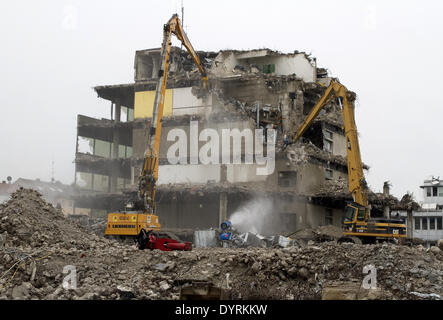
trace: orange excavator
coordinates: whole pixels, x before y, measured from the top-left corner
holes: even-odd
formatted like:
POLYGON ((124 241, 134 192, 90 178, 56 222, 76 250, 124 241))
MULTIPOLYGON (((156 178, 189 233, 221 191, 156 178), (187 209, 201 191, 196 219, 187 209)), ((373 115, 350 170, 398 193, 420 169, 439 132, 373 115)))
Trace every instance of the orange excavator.
POLYGON ((172 44, 171 39, 173 34, 178 38, 187 50, 200 71, 204 90, 208 89, 208 78, 206 71, 183 29, 182 25, 177 14, 174 14, 164 26, 163 31, 163 41, 161 51, 161 58, 155 97, 154 102, 152 119, 148 141, 148 146, 144 155, 144 161, 139 181, 138 195, 143 202, 143 212, 129 211, 109 214, 107 226, 105 234, 110 236, 127 237, 134 238, 139 249, 179 250, 191 250, 191 245, 189 242, 183 243, 161 233, 161 225, 158 218, 155 198, 156 194, 156 185, 158 178, 159 156, 159 151, 162 126, 162 121, 168 72, 170 53, 172 44))

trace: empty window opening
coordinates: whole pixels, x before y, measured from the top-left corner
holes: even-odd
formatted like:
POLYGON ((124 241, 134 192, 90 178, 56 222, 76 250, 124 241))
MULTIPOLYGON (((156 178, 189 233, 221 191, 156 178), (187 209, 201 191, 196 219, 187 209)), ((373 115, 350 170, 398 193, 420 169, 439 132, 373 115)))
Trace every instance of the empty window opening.
POLYGON ((432 188, 430 187, 426 187, 427 195, 427 197, 431 197, 432 195, 432 188))
POLYGON ((325 211, 325 225, 332 225, 333 223, 333 210, 328 208, 326 208, 325 211))
POLYGON ((426 218, 422 218, 422 230, 428 230, 428 219, 426 218))
POLYGON ((324 148, 323 149, 328 152, 333 152, 333 134, 332 132, 328 130, 324 130, 323 133, 324 139, 323 144, 324 148))
POLYGON ((332 140, 333 140, 333 133, 331 131, 327 130, 326 131, 325 129, 324 134, 325 139, 332 140))
POLYGON ((430 230, 435 230, 435 219, 436 218, 432 217, 430 219, 429 217, 430 226, 430 230))
POLYGON ((281 171, 280 173, 279 171, 278 180, 279 186, 284 187, 295 187, 296 183, 296 172, 294 171, 281 171))
POLYGON ((415 219, 415 224, 414 228, 415 230, 419 230, 421 229, 420 226, 420 218, 415 218, 414 221, 415 219))
POLYGON ((86 137, 78 136, 78 143, 77 152, 87 154, 93 154, 94 150, 94 140, 95 139, 86 137))

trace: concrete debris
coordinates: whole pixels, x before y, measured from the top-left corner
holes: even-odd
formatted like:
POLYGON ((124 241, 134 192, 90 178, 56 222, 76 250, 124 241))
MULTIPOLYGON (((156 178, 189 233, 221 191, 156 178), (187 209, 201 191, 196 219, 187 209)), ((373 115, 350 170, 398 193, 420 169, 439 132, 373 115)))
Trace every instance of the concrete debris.
POLYGON ((222 244, 220 246, 227 248, 278 248, 276 247, 285 248, 291 246, 299 246, 299 243, 295 240, 281 235, 273 236, 265 236, 258 234, 250 232, 243 233, 239 233, 235 230, 231 230, 231 239, 226 241, 222 241, 222 244))
POLYGON ((391 208, 394 210, 417 210, 421 207, 420 206, 414 199, 412 194, 411 193, 407 193, 401 198, 400 202, 393 203, 391 204, 391 208))
POLYGON ((439 300, 443 300, 443 296, 433 293, 429 294, 425 294, 416 292, 411 292, 411 294, 417 296, 421 298, 428 299, 439 300))
POLYGON ((331 282, 327 282, 323 285, 322 292, 322 300, 374 300, 383 299, 384 293, 381 288, 367 289, 363 288, 362 282, 356 281, 333 281, 331 282))
POLYGON ((292 146, 287 148, 286 154, 288 158, 294 165, 302 167, 308 163, 309 157, 307 153, 306 153, 303 145, 299 148, 297 148, 292 146))
POLYGON ((278 240, 277 242, 279 247, 285 248, 291 245, 293 245, 296 243, 291 239, 287 237, 282 236, 278 236, 278 240))
POLYGON ((321 226, 314 229, 303 229, 286 236, 280 235, 268 236, 264 236, 250 232, 246 233, 238 233, 234 230, 232 230, 232 239, 227 246, 233 248, 246 248, 250 247, 263 248, 285 248, 294 246, 299 247, 305 246, 306 244, 310 245, 321 242, 330 241, 336 241, 342 237, 342 229, 332 225, 328 225, 326 226, 321 226))
MULTIPOLYGON (((333 180, 327 180, 313 190, 310 196, 320 198, 330 198, 348 200, 352 200, 352 196, 349 190, 347 179, 342 178, 338 178, 333 180)), ((415 201, 410 199, 408 194, 404 195, 400 201, 394 195, 386 195, 382 193, 375 193, 370 190, 368 192, 368 199, 373 209, 382 210, 386 206, 390 207, 393 210, 408 210, 408 208, 417 208, 418 205, 415 201)))
POLYGON ((435 254, 438 254, 442 251, 441 250, 439 247, 435 246, 431 246, 430 251, 435 254))
MULTIPOLYGON (((391 244, 361 245, 349 243, 340 244, 334 241, 319 242, 315 240, 309 244, 288 246, 284 248, 198 248, 191 251, 179 252, 141 251, 132 246, 125 245, 94 235, 78 224, 63 217, 62 212, 43 200, 38 192, 27 189, 16 190, 8 202, 0 206, 0 229, 3 241, 0 254, 0 299, 53 299, 57 300, 126 299, 179 299, 183 283, 203 282, 212 283, 214 287, 222 289, 233 299, 322 299, 322 287, 333 281, 347 281, 352 278, 361 283, 365 275, 362 271, 364 266, 371 264, 377 268, 378 299, 434 299, 443 295, 443 253, 434 249, 427 250, 421 246, 402 246, 391 244), (71 274, 77 281, 69 281, 67 287, 65 281, 71 274), (229 276, 229 290, 227 286, 227 272, 229 276)), ((285 238, 278 238, 276 242, 285 242, 285 238)), ((311 231, 314 240, 317 234, 311 231)))
MULTIPOLYGON (((346 167, 347 165, 347 159, 343 156, 331 153, 321 149, 309 141, 307 143, 299 142, 286 148, 286 154, 288 159, 294 166, 303 167, 314 160, 315 160, 329 164, 337 164, 346 167)), ((347 181, 343 179, 326 180, 327 185, 320 185, 316 191, 316 195, 326 195, 335 194, 342 196, 347 193, 347 181), (327 190, 332 186, 334 190, 332 193, 327 190)), ((363 164, 363 169, 370 169, 367 165, 363 164)))
POLYGON ((227 294, 226 290, 215 286, 211 282, 203 281, 193 281, 191 282, 185 282, 182 286, 180 292, 180 300, 225 300, 229 299, 229 295, 227 294))
POLYGON ((256 234, 249 232, 245 233, 236 235, 233 235, 233 239, 232 241, 234 245, 234 246, 241 247, 264 247, 265 245, 262 240, 262 237, 260 237, 256 234))
POLYGON ((317 117, 315 121, 318 122, 323 121, 331 124, 338 127, 343 128, 344 124, 342 114, 340 110, 325 107, 322 111, 317 117))
POLYGON ((161 271, 165 271, 168 267, 169 266, 165 263, 159 263, 157 264, 156 264, 152 267, 156 270, 161 271))
POLYGON ((319 242, 328 241, 335 241, 342 237, 342 229, 336 226, 330 225, 326 225, 328 226, 320 226, 313 230, 314 236, 315 241, 319 242))
POLYGON ((321 185, 317 187, 314 191, 315 196, 320 197, 326 197, 328 196, 336 198, 345 198, 347 199, 352 197, 349 191, 348 182, 346 179, 339 178, 334 180, 328 180, 324 181, 321 185))
POLYGON ((330 225, 325 226, 320 226, 314 229, 306 229, 300 230, 290 235, 290 237, 300 241, 303 243, 311 240, 317 242, 332 241, 336 241, 342 237, 342 229, 336 226, 330 225))
POLYGON ((70 215, 69 214, 68 219, 72 220, 81 225, 87 230, 92 233, 98 236, 103 236, 105 232, 107 219, 98 217, 99 218, 95 218, 85 215, 70 215))
POLYGON ((196 230, 194 233, 194 247, 196 248, 200 248, 207 247, 205 248, 212 247, 216 247, 218 244, 217 230, 196 230))

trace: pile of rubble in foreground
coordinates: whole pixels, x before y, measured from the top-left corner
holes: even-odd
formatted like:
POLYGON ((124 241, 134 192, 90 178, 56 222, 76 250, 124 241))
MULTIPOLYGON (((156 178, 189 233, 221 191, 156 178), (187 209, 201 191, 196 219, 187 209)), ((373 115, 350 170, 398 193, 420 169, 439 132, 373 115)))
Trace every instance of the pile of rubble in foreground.
MULTIPOLYGON (((377 271, 377 299, 423 299, 438 298, 443 295, 443 254, 439 248, 409 247, 390 244, 367 245, 341 244, 331 241, 281 249, 273 248, 219 248, 197 249, 186 252, 141 251, 132 246, 123 245, 89 233, 80 226, 64 218, 60 211, 44 201, 36 191, 24 189, 15 192, 10 201, 0 207, 0 299, 179 299, 181 285, 199 281, 208 282, 226 291, 231 299, 322 299, 322 289, 330 282, 349 281, 363 282, 363 266, 373 264, 377 271), (62 273, 68 264, 76 269, 77 289, 63 289, 63 280, 68 276, 73 275, 72 270, 62 273)), ((72 285, 70 277, 67 284, 72 285)))

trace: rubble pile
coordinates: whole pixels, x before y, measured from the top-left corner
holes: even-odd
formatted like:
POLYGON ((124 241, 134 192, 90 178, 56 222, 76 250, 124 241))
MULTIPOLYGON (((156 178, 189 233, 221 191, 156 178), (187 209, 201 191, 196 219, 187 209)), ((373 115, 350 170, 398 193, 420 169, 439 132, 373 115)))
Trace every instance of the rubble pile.
POLYGON ((349 243, 339 244, 334 241, 321 242, 311 241, 305 244, 283 248, 201 248, 186 252, 176 251, 171 252, 139 250, 134 246, 124 245, 87 232, 83 227, 63 217, 60 211, 43 200, 38 192, 22 188, 14 193, 10 201, 0 207, 0 299, 179 299, 181 286, 195 281, 206 282, 223 289, 234 299, 321 299, 322 288, 330 281, 364 280, 363 267, 369 264, 375 265, 377 272, 377 286, 381 289, 377 298, 396 299, 434 299, 443 296, 443 254, 437 246, 426 249, 422 246, 410 247, 391 244, 361 245, 349 243), (74 288, 71 277, 74 268, 76 285, 74 288))
MULTIPOLYGON (((291 247, 286 249, 276 250, 255 249, 237 253, 230 259, 246 266, 242 270, 245 274, 237 285, 233 285, 234 292, 242 294, 244 298, 255 297, 259 298, 296 299, 320 299, 323 285, 331 281, 362 281, 364 277, 362 270, 365 265, 375 265, 377 272, 377 286, 381 288, 378 299, 414 299, 418 296, 411 294, 415 292, 426 294, 436 294, 442 297, 443 291, 443 282, 442 257, 441 252, 436 250, 430 251, 422 247, 414 248, 390 244, 376 245, 338 244, 334 242, 325 242, 301 248, 291 247), (272 296, 278 292, 278 297, 272 296)), ((233 277, 235 271, 227 269, 233 277)))
POLYGON ((76 216, 70 215, 72 216, 68 216, 68 219, 73 220, 84 227, 87 231, 94 234, 98 236, 103 236, 105 233, 106 228, 107 218, 103 217, 94 217, 94 218, 87 216, 76 216))
POLYGON ((88 243, 92 238, 80 225, 65 218, 61 210, 56 208, 50 203, 44 200, 40 193, 32 189, 27 189, 21 188, 11 194, 11 199, 4 204, 0 204, 0 228, 3 238, 3 242, 12 246, 16 246, 24 248, 38 248, 52 245, 69 246, 71 242, 76 241, 78 246, 89 247, 88 243))
POLYGON ((319 242, 330 241, 337 241, 343 236, 343 232, 341 228, 333 225, 328 225, 324 226, 320 226, 314 229, 303 229, 294 233, 290 237, 296 239, 298 243, 304 243, 300 241, 306 241, 304 242, 311 241, 319 242))
MULTIPOLYGON (((191 84, 194 81, 200 81, 201 75, 190 54, 185 50, 181 49, 178 47, 171 47, 171 55, 168 78, 168 82, 178 86, 191 84)), ((214 59, 217 55, 217 52, 212 52, 198 51, 196 52, 199 57, 201 63, 206 70, 210 69, 214 59)))
MULTIPOLYGON (((376 193, 370 190, 368 191, 368 199, 373 209, 382 210, 384 206, 387 206, 394 210, 406 210, 410 209, 417 210, 419 207, 418 203, 414 201, 410 194, 405 194, 400 201, 393 195, 386 195, 382 193, 376 193)), ((334 180, 327 180, 313 190, 312 196, 317 197, 329 197, 337 199, 352 200, 352 196, 349 190, 348 181, 342 177, 334 180)))
POLYGON ((347 180, 342 178, 337 178, 339 179, 331 180, 327 180, 323 182, 320 186, 318 186, 314 192, 315 196, 319 197, 324 196, 332 196, 336 198, 352 199, 351 195, 349 191, 348 182, 347 180))
POLYGON ((395 209, 404 210, 418 210, 420 207, 420 205, 415 201, 412 193, 406 193, 401 199, 399 202, 395 203, 395 205, 391 206, 395 209))
MULTIPOLYGON (((308 141, 307 143, 297 143, 288 147, 286 150, 288 158, 294 165, 304 165, 308 163, 310 158, 317 159, 331 163, 336 163, 347 167, 347 162, 346 158, 340 155, 336 155, 321 149, 312 143, 313 142, 308 141)), ((368 165, 363 165, 363 169, 369 169, 368 165)))
POLYGON ((324 161, 336 163, 346 166, 347 162, 346 158, 340 155, 336 155, 329 152, 323 150, 318 147, 311 142, 308 143, 304 145, 304 149, 308 155, 308 156, 312 158, 316 158, 324 161))

